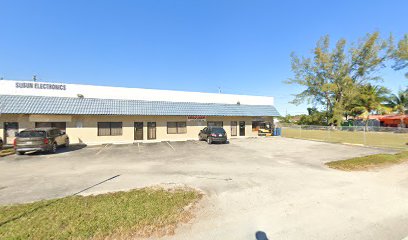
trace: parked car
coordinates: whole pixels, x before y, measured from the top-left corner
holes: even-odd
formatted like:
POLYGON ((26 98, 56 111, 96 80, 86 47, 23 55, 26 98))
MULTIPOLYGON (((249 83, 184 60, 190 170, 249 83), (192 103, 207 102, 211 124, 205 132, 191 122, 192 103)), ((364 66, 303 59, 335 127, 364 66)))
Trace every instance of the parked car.
POLYGON ((3 141, 1 137, 0 138, 0 150, 3 149, 3 141))
POLYGON ((58 147, 62 146, 69 147, 69 137, 63 132, 57 128, 35 128, 33 129, 27 129, 22 131, 18 133, 14 141, 14 147, 17 153, 17 154, 21 155, 27 152, 34 151, 48 152, 55 153, 58 147))
POLYGON ((225 130, 221 127, 207 127, 200 131, 199 136, 199 140, 206 140, 208 144, 210 144, 214 142, 227 143, 227 135, 225 130))

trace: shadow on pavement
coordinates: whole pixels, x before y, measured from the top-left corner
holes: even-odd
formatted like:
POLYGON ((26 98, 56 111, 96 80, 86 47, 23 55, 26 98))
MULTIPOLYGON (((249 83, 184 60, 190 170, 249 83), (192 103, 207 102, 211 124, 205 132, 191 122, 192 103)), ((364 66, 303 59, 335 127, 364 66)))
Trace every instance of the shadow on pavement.
POLYGON ((268 240, 266 233, 262 231, 257 231, 255 234, 256 240, 268 240))
MULTIPOLYGON (((74 145, 70 145, 67 149, 67 147, 60 147, 56 150, 58 151, 54 154, 57 154, 64 153, 77 151, 82 149, 88 146, 85 144, 72 144, 74 145)), ((28 152, 24 155, 38 155, 49 154, 51 153, 43 152, 28 152)))

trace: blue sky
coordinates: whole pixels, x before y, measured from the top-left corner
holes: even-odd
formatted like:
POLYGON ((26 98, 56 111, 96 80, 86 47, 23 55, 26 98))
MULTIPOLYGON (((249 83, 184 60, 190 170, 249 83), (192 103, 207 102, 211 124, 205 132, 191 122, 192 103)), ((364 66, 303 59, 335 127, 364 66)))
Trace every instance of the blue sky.
MULTIPOLYGON (((38 1, 0 0, 0 76, 6 79, 29 79, 35 73, 41 81, 74 83, 209 92, 217 92, 219 87, 225 93, 247 94, 275 96, 277 108, 282 113, 295 114, 305 112, 306 105, 296 106, 287 103, 292 99, 292 95, 302 89, 282 82, 292 76, 289 55, 293 51, 300 55, 309 55, 316 42, 322 35, 329 34, 334 41, 341 37, 354 41, 370 32, 379 30, 386 38, 391 31, 397 39, 408 32, 408 1, 255 1, 221 0, 115 1, 38 1)), ((385 85, 395 91, 408 85, 403 73, 385 69, 382 73, 385 85)))

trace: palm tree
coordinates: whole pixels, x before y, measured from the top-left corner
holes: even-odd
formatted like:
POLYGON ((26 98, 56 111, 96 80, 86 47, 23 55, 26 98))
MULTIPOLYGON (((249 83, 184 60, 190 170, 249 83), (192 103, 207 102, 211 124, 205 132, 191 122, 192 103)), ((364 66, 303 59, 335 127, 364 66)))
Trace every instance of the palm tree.
POLYGON ((382 86, 377 86, 369 84, 360 87, 360 94, 356 97, 353 105, 352 112, 356 113, 356 114, 366 118, 365 125, 367 130, 368 125, 369 115, 373 113, 378 113, 382 114, 387 112, 387 107, 383 104, 387 102, 390 91, 386 88, 382 86))
POLYGON ((397 94, 393 94, 390 96, 388 101, 386 105, 391 108, 393 109, 393 111, 401 115, 401 127, 405 127, 404 120, 404 115, 408 113, 408 91, 406 90, 400 90, 397 94))

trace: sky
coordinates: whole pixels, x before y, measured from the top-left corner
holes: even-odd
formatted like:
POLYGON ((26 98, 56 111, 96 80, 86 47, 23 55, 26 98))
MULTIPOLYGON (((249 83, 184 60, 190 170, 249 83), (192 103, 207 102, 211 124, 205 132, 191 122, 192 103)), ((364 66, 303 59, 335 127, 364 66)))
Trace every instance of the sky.
MULTIPOLYGON (((348 1, 301 1, 179 0, 125 0, 110 1, 98 0, 43 1, 0 0, 0 77, 12 80, 29 80, 36 74, 39 81, 160 89, 207 92, 216 92, 253 95, 274 96, 277 108, 282 115, 306 113, 307 103, 299 106, 288 103, 293 99, 293 95, 302 91, 301 87, 287 84, 283 82, 293 76, 290 66, 290 52, 308 57, 319 38, 329 33, 333 42, 343 37, 351 42, 356 41, 370 32, 378 31, 386 38, 391 33, 399 40, 408 30, 408 0, 390 1, 348 1)), ((384 80, 383 84, 395 92, 406 87, 408 81, 402 72, 385 68, 380 73, 384 80)))

